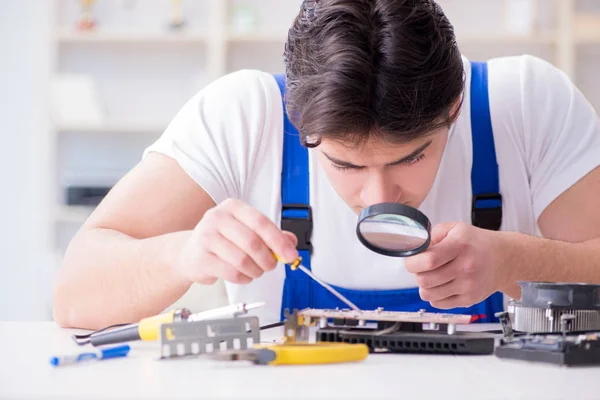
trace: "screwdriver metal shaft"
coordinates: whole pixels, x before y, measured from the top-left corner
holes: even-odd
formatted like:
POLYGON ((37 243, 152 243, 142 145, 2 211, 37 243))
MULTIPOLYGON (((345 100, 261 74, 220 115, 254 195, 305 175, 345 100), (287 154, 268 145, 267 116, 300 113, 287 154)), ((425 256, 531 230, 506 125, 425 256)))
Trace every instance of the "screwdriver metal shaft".
POLYGON ((279 261, 283 263, 288 264, 292 270, 299 269, 301 270, 310 277, 347 305, 353 310, 360 311, 360 309, 345 297, 332 287, 330 285, 316 277, 312 272, 302 265, 301 262, 302 258, 298 257, 294 262, 290 263, 285 261, 275 253, 274 254, 275 258, 279 261))
POLYGON ((329 285, 318 278, 309 270, 305 267, 300 264, 295 267, 301 270, 306 274, 325 288, 343 302, 351 308, 351 309, 359 311, 360 309, 345 297, 336 290, 329 285))

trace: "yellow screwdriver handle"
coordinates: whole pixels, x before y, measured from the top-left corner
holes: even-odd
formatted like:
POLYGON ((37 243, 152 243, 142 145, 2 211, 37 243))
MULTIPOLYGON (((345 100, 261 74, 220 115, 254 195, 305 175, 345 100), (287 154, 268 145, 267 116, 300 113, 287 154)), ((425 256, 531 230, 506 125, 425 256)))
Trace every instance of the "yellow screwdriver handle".
POLYGON ((175 310, 169 312, 146 318, 141 320, 138 325, 138 332, 141 340, 146 341, 154 341, 158 340, 161 325, 165 324, 169 324, 174 322, 175 310))
POLYGON ((302 257, 298 257, 296 260, 291 263, 284 261, 280 256, 275 253, 274 254, 275 258, 279 261, 285 264, 288 264, 292 270, 296 270, 299 265, 300 265, 302 261, 302 257))
POLYGON ((271 345, 263 346, 257 345, 256 348, 262 348, 272 350, 276 355, 273 361, 267 363, 270 365, 295 365, 318 364, 328 364, 363 361, 369 355, 369 348, 364 344, 332 343, 315 344, 303 343, 295 343, 293 344, 271 345))

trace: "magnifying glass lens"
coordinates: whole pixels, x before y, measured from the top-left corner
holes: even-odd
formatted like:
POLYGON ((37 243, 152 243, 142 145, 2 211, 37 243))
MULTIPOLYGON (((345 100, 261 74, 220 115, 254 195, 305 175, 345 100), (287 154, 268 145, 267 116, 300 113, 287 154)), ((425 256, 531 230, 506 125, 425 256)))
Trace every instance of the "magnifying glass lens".
POLYGON ((422 225, 405 217, 391 214, 382 214, 362 222, 359 228, 363 238, 375 246, 385 249, 395 251, 408 251, 423 246, 426 242, 428 238, 428 232, 422 225))
POLYGON ((362 212, 357 228, 357 234, 360 241, 368 248, 379 253, 391 256, 402 257, 413 255, 425 250, 429 246, 430 236, 430 224, 426 216, 415 209, 401 204, 391 203, 384 203, 369 207, 362 212))

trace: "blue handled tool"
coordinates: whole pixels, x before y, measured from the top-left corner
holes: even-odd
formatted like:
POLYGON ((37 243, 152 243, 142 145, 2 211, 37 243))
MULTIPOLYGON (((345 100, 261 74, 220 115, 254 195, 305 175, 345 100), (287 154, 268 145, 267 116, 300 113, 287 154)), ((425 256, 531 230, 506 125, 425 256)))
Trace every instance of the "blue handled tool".
POLYGON ((50 358, 50 364, 55 367, 68 365, 91 360, 100 360, 123 357, 127 356, 130 350, 130 345, 124 345, 122 346, 102 349, 92 352, 87 352, 74 355, 56 356, 50 358))

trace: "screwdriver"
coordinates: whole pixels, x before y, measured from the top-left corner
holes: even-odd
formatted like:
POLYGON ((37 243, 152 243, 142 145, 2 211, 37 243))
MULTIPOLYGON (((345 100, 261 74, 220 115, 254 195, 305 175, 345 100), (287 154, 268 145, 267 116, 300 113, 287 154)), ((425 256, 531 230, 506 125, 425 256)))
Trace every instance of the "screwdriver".
POLYGON ((361 311, 358 307, 332 287, 328 284, 317 277, 309 270, 301 264, 302 257, 298 257, 295 261, 291 263, 287 263, 280 258, 276 253, 275 255, 276 259, 284 263, 289 265, 292 270, 298 269, 302 271, 322 286, 352 309, 357 311, 361 311))
POLYGON ((176 309, 166 313, 145 318, 137 323, 129 324, 123 326, 116 329, 104 332, 104 329, 87 335, 74 335, 73 338, 77 344, 81 345, 90 344, 94 346, 98 346, 138 340, 147 341, 154 341, 159 339, 160 330, 162 325, 177 322, 191 322, 207 320, 219 318, 230 318, 245 314, 250 310, 261 307, 266 303, 258 302, 249 304, 243 303, 234 304, 196 313, 191 313, 188 309, 182 308, 176 309))

